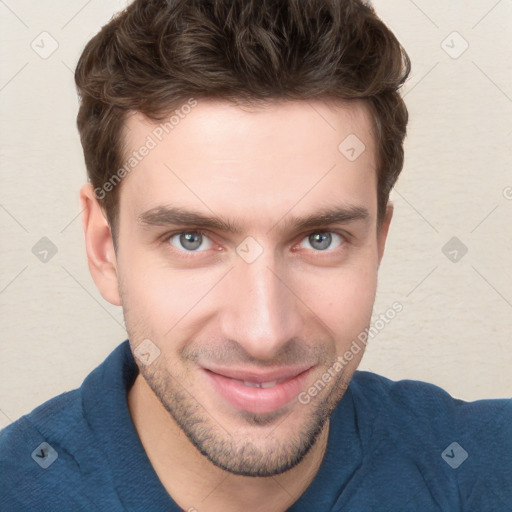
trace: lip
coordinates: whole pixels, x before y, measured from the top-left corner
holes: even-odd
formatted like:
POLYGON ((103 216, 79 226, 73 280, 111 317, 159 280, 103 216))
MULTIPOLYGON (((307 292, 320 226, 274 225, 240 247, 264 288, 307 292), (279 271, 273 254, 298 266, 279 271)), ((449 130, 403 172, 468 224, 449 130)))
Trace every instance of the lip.
POLYGON ((284 368, 262 373, 248 370, 202 368, 203 372, 217 393, 235 409, 253 413, 265 414, 273 412, 285 406, 298 396, 303 389, 305 381, 313 368, 314 367, 284 368), (266 388, 245 386, 244 381, 261 384, 277 381, 275 385, 266 388))
POLYGON ((229 368, 224 368, 213 366, 208 366, 203 369, 233 379, 258 383, 277 381, 285 381, 297 376, 312 367, 310 366, 303 366, 278 368, 270 371, 260 372, 250 369, 246 370, 229 368))

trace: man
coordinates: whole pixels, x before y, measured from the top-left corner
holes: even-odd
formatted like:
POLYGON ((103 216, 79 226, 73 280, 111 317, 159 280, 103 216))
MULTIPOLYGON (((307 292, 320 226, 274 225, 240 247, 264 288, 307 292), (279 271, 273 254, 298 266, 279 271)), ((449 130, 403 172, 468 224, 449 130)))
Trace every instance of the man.
POLYGON ((408 112, 398 92, 411 67, 407 55, 370 6, 355 0, 169 0, 136 0, 90 40, 77 65, 76 80, 81 100, 78 122, 90 182, 81 189, 83 221, 90 272, 104 299, 123 308, 128 337, 77 389, 56 397, 3 430, 0 440, 1 510, 262 511, 457 511, 512 510, 511 400, 459 401, 433 385, 414 381, 394 382, 371 373, 356 371, 362 357, 376 293, 377 273, 393 211, 388 196, 401 170, 408 112))

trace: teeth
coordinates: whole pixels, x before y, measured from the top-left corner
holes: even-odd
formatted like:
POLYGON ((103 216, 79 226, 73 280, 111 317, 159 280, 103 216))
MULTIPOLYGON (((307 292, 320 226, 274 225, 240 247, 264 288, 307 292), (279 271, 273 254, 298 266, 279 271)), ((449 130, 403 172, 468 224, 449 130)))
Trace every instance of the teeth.
POLYGON ((261 383, 251 382, 248 381, 244 381, 244 385, 250 387, 265 388, 269 388, 275 386, 277 383, 277 381, 273 381, 261 383))
POLYGON ((244 385, 250 387, 260 387, 262 386, 258 383, 246 381, 244 381, 244 385))

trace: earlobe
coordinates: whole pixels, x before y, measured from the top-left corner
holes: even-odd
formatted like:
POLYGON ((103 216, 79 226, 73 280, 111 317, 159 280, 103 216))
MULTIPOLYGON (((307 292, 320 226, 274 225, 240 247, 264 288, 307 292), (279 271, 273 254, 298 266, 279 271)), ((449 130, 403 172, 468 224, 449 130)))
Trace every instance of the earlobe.
POLYGON ((88 183, 80 189, 80 198, 82 213, 82 218, 89 269, 95 283, 103 298, 114 305, 121 305, 121 300, 119 292, 116 256, 111 231, 102 207, 95 196, 93 186, 88 183))
POLYGON ((381 225, 378 229, 377 237, 378 247, 378 265, 380 266, 381 261, 384 253, 385 245, 390 225, 394 210, 394 206, 392 202, 388 202, 386 213, 381 225))

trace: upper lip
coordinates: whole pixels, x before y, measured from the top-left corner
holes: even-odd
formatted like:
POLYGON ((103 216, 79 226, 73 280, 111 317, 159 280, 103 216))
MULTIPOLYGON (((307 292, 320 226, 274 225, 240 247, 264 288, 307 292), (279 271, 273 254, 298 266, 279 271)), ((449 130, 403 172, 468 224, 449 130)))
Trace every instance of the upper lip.
POLYGON ((205 370, 230 378, 242 381, 257 383, 263 383, 276 381, 279 382, 285 381, 295 377, 311 368, 313 366, 309 365, 307 366, 278 368, 270 370, 264 372, 250 369, 238 369, 214 367, 215 366, 204 367, 205 370))

